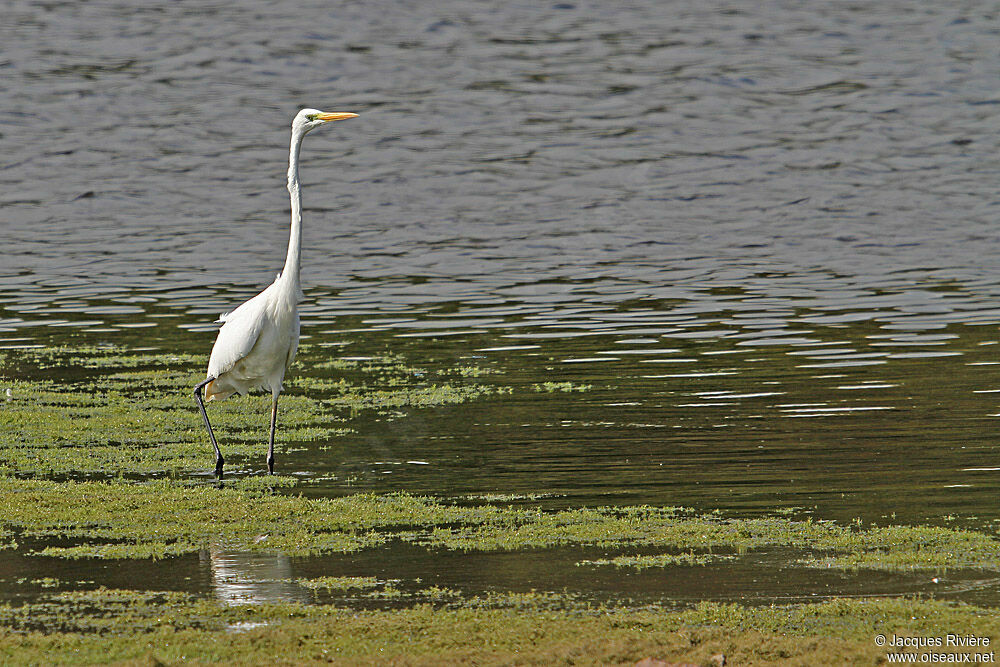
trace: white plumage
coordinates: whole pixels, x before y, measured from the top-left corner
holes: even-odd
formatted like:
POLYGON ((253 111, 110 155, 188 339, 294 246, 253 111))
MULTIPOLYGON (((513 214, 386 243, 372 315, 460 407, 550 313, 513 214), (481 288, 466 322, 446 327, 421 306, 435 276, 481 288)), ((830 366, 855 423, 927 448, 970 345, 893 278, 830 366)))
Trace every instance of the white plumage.
POLYGON ((234 393, 245 394, 254 389, 262 389, 274 393, 281 392, 283 378, 296 353, 300 329, 297 305, 299 298, 282 293, 291 288, 279 276, 275 282, 259 294, 241 305, 235 310, 220 317, 223 325, 220 329, 209 360, 207 376, 214 379, 205 386, 206 400, 224 400, 234 393))
POLYGON ((216 473, 221 479, 224 461, 205 409, 201 393, 202 387, 208 400, 223 400, 235 393, 244 394, 259 387, 272 393, 270 432, 267 460, 268 471, 273 474, 277 403, 285 373, 295 356, 299 339, 300 326, 297 305, 303 298, 299 281, 301 250, 301 228, 302 208, 298 172, 299 156, 302 140, 307 132, 327 122, 352 118, 358 114, 342 112, 326 113, 313 109, 303 109, 293 118, 287 184, 291 202, 291 220, 289 242, 284 268, 273 283, 259 294, 220 318, 223 323, 211 353, 206 380, 194 387, 194 395, 210 437, 216 457, 216 473))

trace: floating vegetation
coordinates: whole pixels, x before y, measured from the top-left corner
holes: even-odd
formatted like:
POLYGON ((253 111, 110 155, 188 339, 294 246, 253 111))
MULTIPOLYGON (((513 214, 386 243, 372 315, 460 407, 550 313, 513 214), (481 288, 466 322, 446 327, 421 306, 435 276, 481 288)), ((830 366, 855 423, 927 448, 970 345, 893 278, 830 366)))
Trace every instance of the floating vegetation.
POLYGON ((15 539, 14 535, 11 531, 0 528, 0 550, 9 549, 14 549, 18 548, 18 544, 15 539))
POLYGON ((472 366, 458 366, 450 368, 439 369, 435 372, 440 375, 456 375, 460 377, 470 377, 475 378, 502 373, 503 371, 494 367, 472 366))
MULTIPOLYGON (((0 388, 6 395, 0 407, 0 474, 41 477, 70 474, 115 476, 156 473, 176 473, 205 469, 210 461, 203 427, 191 396, 191 389, 203 376, 204 357, 148 351, 132 352, 120 347, 60 347, 31 349, 0 355, 0 388), (61 369, 58 380, 45 377, 52 368, 61 369)), ((358 371, 351 379, 313 375, 290 377, 281 400, 281 433, 287 451, 298 443, 327 443, 356 432, 349 421, 365 411, 399 418, 410 410, 462 403, 487 396, 511 393, 509 387, 466 380, 491 372, 475 373, 467 363, 445 371, 457 379, 442 383, 428 381, 429 373, 410 367, 396 354, 359 361, 327 362, 337 368, 345 366, 358 371)), ((210 405, 214 429, 223 440, 226 458, 259 458, 266 433, 269 397, 259 395, 210 405)), ((303 355, 317 354, 323 349, 303 346, 303 355)), ((325 363, 306 360, 311 366, 323 367, 325 363)))
POLYGON ((7 664, 212 663, 271 664, 278 655, 282 664, 345 661, 352 664, 414 663, 427 664, 632 664, 650 655, 683 662, 707 663, 712 655, 724 653, 731 664, 872 664, 886 654, 871 638, 890 627, 905 636, 941 636, 958 628, 965 634, 987 637, 1000 635, 1000 621, 993 611, 969 605, 907 599, 872 600, 840 599, 813 604, 754 607, 704 602, 685 610, 657 608, 632 609, 590 605, 552 593, 500 594, 457 602, 446 588, 437 592, 450 606, 425 604, 388 610, 356 610, 327 605, 276 604, 231 606, 181 593, 103 589, 43 594, 38 601, 18 605, 0 604, 0 659, 7 664))
POLYGON ((582 560, 576 563, 577 566, 603 566, 612 565, 620 568, 625 567, 631 567, 639 570, 656 567, 683 566, 704 566, 709 564, 727 560, 733 560, 735 556, 726 556, 714 554, 687 552, 676 554, 664 554, 629 556, 621 556, 609 559, 582 560))
MULTIPOLYGON (((1000 571, 1000 541, 985 533, 936 527, 872 526, 868 528, 846 527, 829 522, 796 521, 781 517, 745 519, 727 519, 714 515, 696 515, 674 508, 625 507, 568 510, 550 513, 522 511, 520 520, 504 520, 473 525, 437 527, 419 542, 425 545, 472 551, 495 551, 575 545, 611 548, 628 546, 663 547, 680 550, 720 550, 736 554, 768 548, 791 548, 825 555, 802 559, 802 564, 812 567, 833 567, 853 569, 869 566, 896 571, 920 569, 936 570, 967 568, 1000 571)), ((663 566, 676 564, 665 560, 663 566)))
POLYGON ((299 584, 307 588, 314 590, 322 589, 328 591, 343 591, 353 589, 362 589, 375 588, 381 585, 379 581, 374 577, 345 577, 326 576, 310 579, 302 579, 298 580, 299 584))
POLYGON ((411 388, 397 388, 389 390, 361 387, 360 393, 352 393, 332 398, 327 403, 334 406, 351 408, 357 410, 372 409, 384 411, 394 408, 420 408, 463 403, 485 396, 512 392, 511 388, 480 385, 469 386, 448 384, 432 385, 411 388))
MULTIPOLYGON (((402 355, 387 351, 377 356, 355 357, 343 357, 322 361, 318 361, 311 366, 316 369, 331 369, 340 371, 349 370, 356 370, 375 378, 397 378, 403 376, 423 376, 429 372, 424 368, 411 366, 402 355)), ((311 349, 307 346, 302 346, 302 352, 308 354, 311 349)))
POLYGON ((464 499, 474 501, 480 501, 490 503, 507 503, 521 501, 533 501, 555 497, 560 497, 560 494, 550 493, 510 493, 506 494, 494 493, 483 493, 481 494, 468 494, 461 497, 464 499))
POLYGON ((0 522, 31 538, 55 537, 79 542, 72 546, 46 546, 33 554, 69 558, 159 558, 193 552, 220 542, 229 548, 250 551, 280 551, 289 555, 355 551, 382 543, 387 537, 374 529, 397 525, 412 526, 431 521, 436 509, 428 506, 425 512, 402 509, 400 500, 393 497, 355 496, 336 499, 307 499, 270 493, 244 485, 220 489, 205 485, 179 484, 167 479, 138 484, 123 482, 61 482, 0 478, 0 522))
POLYGON ((554 382, 551 381, 532 385, 533 391, 549 393, 560 392, 586 392, 593 388, 591 384, 582 384, 566 381, 554 382))
MULTIPOLYGON (((334 499, 296 497, 287 493, 299 483, 293 477, 249 477, 215 488, 177 476, 139 483, 122 478, 126 475, 202 469, 208 459, 201 426, 188 391, 199 377, 194 357, 114 348, 44 348, 24 351, 17 364, 78 364, 72 381, 3 378, 2 383, 13 390, 0 411, 0 476, 0 531, 0 548, 16 548, 20 535, 33 538, 57 537, 71 542, 34 548, 33 553, 70 558, 161 558, 196 551, 216 542, 235 549, 280 551, 289 555, 357 551, 399 539, 431 549, 490 552, 573 546, 614 549, 655 548, 690 556, 609 556, 607 564, 644 568, 711 563, 713 559, 772 547, 801 550, 800 565, 818 568, 893 570, 968 568, 1000 571, 1000 542, 988 534, 949 528, 842 525, 820 521, 795 521, 785 516, 739 519, 661 507, 576 508, 548 513, 523 503, 543 496, 530 494, 470 496, 471 506, 411 495, 357 495, 334 499), (40 479, 58 473, 97 473, 106 479, 58 482, 40 479)), ((282 422, 293 442, 330 441, 348 432, 352 411, 408 410, 458 403, 512 390, 508 387, 474 382, 436 384, 398 355, 338 360, 365 376, 357 378, 308 376, 297 381, 311 386, 308 397, 294 381, 283 399, 282 422), (396 380, 391 388, 364 374, 396 380)), ((228 433, 227 456, 259 456, 264 400, 232 400, 212 407, 218 432, 228 433)), ((546 391, 579 391, 587 387, 568 383, 545 383, 534 388, 546 391)), ((456 375, 469 375, 468 365, 461 365, 456 375)), ((5 356, 3 369, 15 363, 5 356)))
POLYGON ((696 514, 675 508, 635 507, 573 509, 547 513, 535 508, 487 505, 464 506, 421 496, 360 494, 338 498, 309 498, 273 493, 274 488, 291 484, 291 478, 252 478, 224 488, 163 480, 139 484, 122 481, 57 482, 45 480, 0 478, 0 529, 35 539, 53 537, 78 542, 73 545, 46 546, 31 553, 68 558, 158 558, 195 552, 217 542, 237 551, 279 551, 288 555, 359 551, 396 539, 428 547, 460 551, 509 551, 566 546, 579 546, 621 549, 651 547, 693 552, 691 556, 638 558, 630 556, 608 559, 608 564, 648 567, 701 564, 693 551, 731 556, 768 548, 794 548, 805 554, 800 562, 805 566, 850 569, 869 567, 896 571, 964 568, 1000 571, 1000 542, 988 534, 947 528, 894 526, 844 527, 830 522, 796 521, 781 517, 741 519, 696 514))
MULTIPOLYGON (((71 559, 161 559, 213 550, 290 555, 345 554, 397 546, 431 552, 523 553, 543 549, 603 549, 605 558, 574 561, 580 567, 654 568, 711 567, 770 549, 791 552, 787 567, 900 572, 966 569, 1000 572, 1000 542, 991 534, 945 527, 863 525, 794 519, 788 511, 764 517, 741 518, 674 507, 579 507, 548 511, 539 506, 549 493, 479 493, 447 499, 405 494, 356 494, 333 499, 300 496, 308 481, 295 476, 246 476, 215 485, 192 475, 210 464, 202 426, 189 395, 205 359, 150 350, 76 347, 27 349, 0 354, 0 549, 17 549, 20 556, 71 559)), ((450 587, 405 585, 382 576, 325 576, 280 580, 312 590, 315 601, 348 600, 381 610, 343 609, 331 604, 275 603, 231 606, 185 593, 110 590, 61 590, 95 584, 34 575, 16 581, 35 588, 35 599, 0 606, 0 663, 143 661, 268 662, 276 655, 291 663, 343 660, 358 663, 403 661, 632 663, 651 654, 702 662, 723 649, 734 663, 778 661, 870 661, 882 655, 871 642, 878 629, 930 634, 955 630, 996 636, 1000 623, 990 610, 927 600, 833 600, 817 604, 762 607, 701 603, 688 609, 628 608, 598 605, 573 592, 497 591, 472 596, 450 587)), ((388 421, 428 408, 502 396, 515 390, 496 381, 501 369, 461 364, 417 368, 398 355, 329 359, 325 348, 302 346, 311 373, 289 380, 281 411, 285 451, 330 449, 358 426, 358 414, 388 421)), ((226 401, 211 408, 228 457, 260 456, 267 416, 267 398, 226 401)), ((588 391, 591 385, 548 381, 525 389, 546 393, 588 391)))

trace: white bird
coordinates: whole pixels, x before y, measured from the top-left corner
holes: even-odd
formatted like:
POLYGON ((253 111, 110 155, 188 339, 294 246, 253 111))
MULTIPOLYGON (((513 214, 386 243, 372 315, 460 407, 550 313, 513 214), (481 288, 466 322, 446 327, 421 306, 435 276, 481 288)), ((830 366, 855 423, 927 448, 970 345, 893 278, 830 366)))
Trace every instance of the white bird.
POLYGON ((221 479, 224 461, 211 427, 201 394, 202 387, 208 401, 223 400, 235 393, 245 394, 254 388, 268 390, 272 393, 270 431, 267 459, 268 471, 273 475, 277 403, 286 370, 293 360, 298 346, 300 327, 297 305, 304 297, 300 287, 301 234, 302 213, 301 192, 298 173, 301 143, 307 132, 328 122, 353 118, 358 114, 343 112, 327 113, 312 109, 301 109, 292 121, 287 186, 291 201, 291 217, 290 234, 285 264, 273 283, 260 293, 230 312, 222 315, 219 321, 223 323, 211 353, 206 379, 194 387, 194 395, 209 434, 216 458, 215 472, 221 479))

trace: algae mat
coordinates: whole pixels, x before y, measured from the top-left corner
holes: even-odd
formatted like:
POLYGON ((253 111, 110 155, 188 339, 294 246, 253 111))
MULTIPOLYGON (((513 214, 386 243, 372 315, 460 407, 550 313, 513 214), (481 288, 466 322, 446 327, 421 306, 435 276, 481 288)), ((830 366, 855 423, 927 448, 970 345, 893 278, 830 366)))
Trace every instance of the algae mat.
POLYGON ((8 629, 0 630, 0 654, 6 663, 78 664, 83 663, 157 664, 450 664, 631 664, 648 656, 708 665, 721 653, 729 664, 873 664, 886 654, 872 639, 890 625, 905 637, 938 637, 944 627, 963 627, 965 637, 998 636, 996 616, 973 607, 907 600, 835 601, 806 606, 759 608, 703 603, 684 611, 578 608, 547 610, 534 601, 514 599, 469 600, 461 609, 422 604, 392 611, 360 611, 321 605, 278 605, 230 607, 173 594, 145 594, 107 589, 59 596, 20 609, 0 608, 0 615, 8 629), (22 629, 36 615, 56 615, 67 629, 51 633, 22 629))
MULTIPOLYGON (((874 642, 877 635, 997 637, 996 616, 990 608, 924 596, 903 599, 841 598, 829 593, 814 604, 737 605, 652 594, 635 598, 584 593, 582 582, 609 577, 615 581, 692 577, 772 557, 785 577, 810 571, 849 580, 918 578, 953 583, 943 593, 990 586, 1000 568, 1000 544, 991 533, 942 526, 844 525, 781 513, 751 517, 657 506, 548 506, 543 495, 448 496, 358 493, 329 497, 308 494, 310 479, 293 475, 260 477, 251 462, 260 452, 257 401, 232 401, 212 408, 238 472, 219 485, 203 474, 209 457, 188 390, 198 376, 198 358, 122 348, 52 348, 8 353, 2 360, 5 401, 0 416, 0 562, 7 563, 1 619, 0 652, 7 662, 191 661, 196 662, 369 662, 626 663, 650 656, 706 662, 719 652, 742 662, 870 662, 888 653, 874 642), (479 586, 444 586, 392 566, 399 551, 451 562, 506 554, 524 560, 555 555, 549 565, 571 585, 543 590, 505 590, 501 579, 479 586), (187 558, 202 558, 211 564, 212 581, 157 588, 148 580, 123 588, 104 576, 102 563, 170 572, 187 558), (225 554, 236 553, 298 564, 253 578, 226 564, 225 554), (218 593, 244 584, 241 598, 218 593), (342 574, 348 564, 370 573, 342 574)), ((506 383, 500 368, 457 363, 416 367, 398 355, 338 359, 305 345, 311 375, 292 381, 281 412, 286 449, 333 451, 373 421, 401 422, 422 411, 475 401, 500 400, 513 393, 587 391, 587 385, 506 383)))

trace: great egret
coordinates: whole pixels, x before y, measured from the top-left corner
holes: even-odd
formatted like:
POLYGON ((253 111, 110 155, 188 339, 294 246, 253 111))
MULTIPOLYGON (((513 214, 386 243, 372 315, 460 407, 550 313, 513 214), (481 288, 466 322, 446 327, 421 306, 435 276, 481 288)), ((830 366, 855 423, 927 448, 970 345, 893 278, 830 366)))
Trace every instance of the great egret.
POLYGON ((222 324, 210 356, 206 379, 194 387, 194 396, 209 434, 216 458, 215 472, 221 479, 224 462, 210 423, 201 394, 203 388, 207 400, 223 400, 235 393, 245 394, 250 390, 258 388, 270 391, 272 395, 269 445, 266 459, 269 473, 273 475, 277 403, 285 373, 295 356, 299 339, 300 325, 297 305, 304 297, 300 287, 301 232, 302 213, 301 194, 298 172, 301 143, 306 133, 328 122, 353 118, 358 114, 344 112, 328 113, 309 108, 300 110, 292 121, 287 186, 291 201, 291 220, 289 242, 284 267, 270 286, 232 311, 221 316, 219 320, 222 324))

